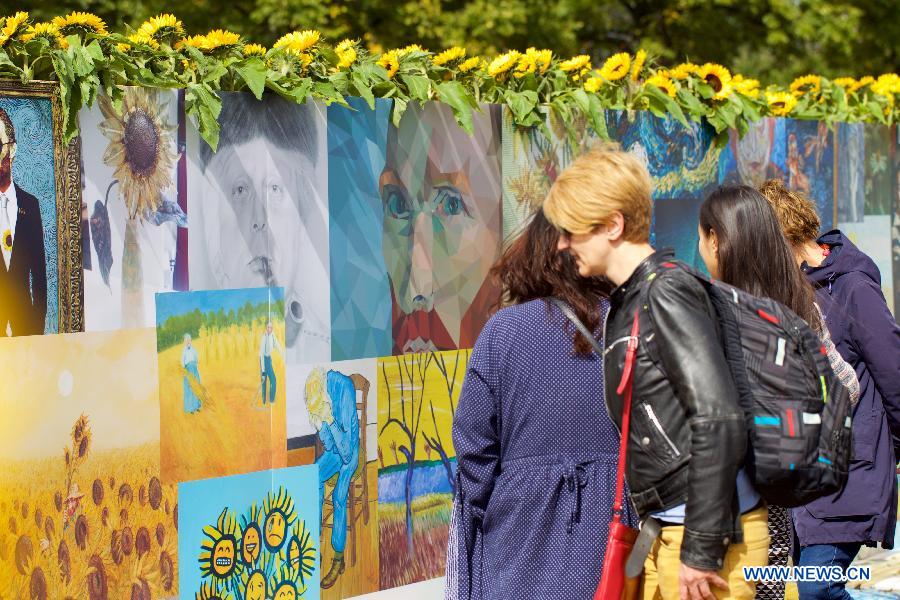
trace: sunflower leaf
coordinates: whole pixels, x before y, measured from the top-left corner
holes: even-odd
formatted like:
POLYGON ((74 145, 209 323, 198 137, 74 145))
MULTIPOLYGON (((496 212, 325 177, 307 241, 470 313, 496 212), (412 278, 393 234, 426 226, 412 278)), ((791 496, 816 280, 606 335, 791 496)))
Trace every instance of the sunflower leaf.
POLYGON ((234 67, 249 89, 259 101, 265 88, 266 78, 266 68, 265 63, 259 58, 253 57, 240 63, 236 63, 234 67))
POLYGON ((454 113, 458 122, 463 129, 471 133, 473 130, 473 119, 472 112, 477 106, 474 100, 461 83, 456 81, 447 81, 437 85, 437 93, 440 101, 450 106, 454 113))
POLYGON ((375 109, 375 97, 369 86, 360 72, 355 71, 350 74, 350 79, 352 86, 352 90, 365 100, 370 109, 375 109))
POLYGON ((406 86, 411 99, 418 100, 423 103, 430 99, 431 81, 426 77, 418 75, 406 74, 401 74, 400 78, 406 86))
POLYGON ((185 108, 187 113, 196 119, 201 136, 215 152, 217 148, 220 132, 220 126, 217 120, 222 108, 221 99, 215 94, 207 83, 188 84, 185 94, 185 108))

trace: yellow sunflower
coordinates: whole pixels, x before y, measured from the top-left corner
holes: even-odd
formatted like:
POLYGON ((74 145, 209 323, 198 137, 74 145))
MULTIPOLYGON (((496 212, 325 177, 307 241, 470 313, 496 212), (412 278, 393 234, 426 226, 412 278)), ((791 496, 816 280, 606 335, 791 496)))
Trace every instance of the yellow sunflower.
POLYGON ((86 12, 79 12, 75 11, 64 17, 54 17, 52 23, 58 27, 61 35, 66 36, 76 34, 82 34, 107 35, 106 23, 99 16, 86 12))
POLYGON ((267 50, 264 46, 255 43, 246 44, 243 48, 243 54, 246 56, 265 56, 267 50))
POLYGON ((851 77, 840 77, 832 80, 832 82, 847 91, 850 91, 854 89, 854 86, 857 82, 855 78, 851 77))
POLYGON ((900 93, 900 75, 893 73, 880 75, 875 82, 870 85, 871 89, 877 93, 900 93))
POLYGON ((862 88, 870 85, 875 82, 874 77, 870 76, 864 76, 853 84, 851 91, 853 92, 857 91, 862 88))
POLYGON ((652 85, 663 91, 669 96, 675 98, 677 91, 676 86, 673 80, 663 73, 658 72, 646 80, 644 85, 652 85))
POLYGON ((760 84, 758 80, 754 79, 745 79, 741 74, 737 74, 732 77, 731 84, 735 91, 747 97, 756 98, 759 96, 760 92, 759 88, 760 84))
POLYGON ((47 40, 52 44, 56 44, 63 49, 68 48, 68 42, 60 33, 58 26, 50 22, 40 22, 29 27, 26 32, 21 35, 21 40, 24 42, 42 38, 47 40))
POLYGON ((397 50, 398 57, 402 57, 411 53, 416 52, 428 52, 424 48, 417 44, 412 44, 397 50))
POLYGON ((730 84, 732 77, 728 69, 721 65, 713 63, 707 63, 699 68, 698 73, 699 77, 712 88, 715 93, 713 100, 723 99, 730 95, 732 91, 730 84))
POLYGON ((29 13, 24 11, 20 11, 10 16, 4 18, 2 22, 4 26, 0 30, 0 47, 8 40, 11 39, 18 33, 24 31, 27 27, 29 17, 29 13))
POLYGON ((796 79, 790 84, 790 92, 797 96, 802 96, 808 93, 814 95, 818 95, 821 89, 821 77, 817 75, 807 75, 796 79))
POLYGON ((622 79, 628 75, 631 67, 631 59, 629 53, 623 52, 612 55, 609 57, 599 71, 600 76, 609 81, 617 81, 622 79))
POLYGON ((395 75, 399 69, 399 60, 396 50, 392 50, 383 54, 376 63, 387 70, 387 74, 389 79, 395 75))
POLYGON ((583 69, 591 69, 590 56, 586 55, 579 55, 564 61, 559 64, 560 69, 566 72, 581 72, 583 69))
POLYGON ((640 49, 637 53, 635 57, 631 71, 631 81, 638 81, 640 77, 642 70, 646 60, 647 55, 646 50, 640 49))
POLYGON ((797 104, 797 98, 792 94, 788 92, 766 92, 766 99, 771 113, 775 116, 785 116, 789 114, 797 104))
POLYGON ((490 76, 495 78, 506 73, 517 64, 521 56, 520 52, 513 50, 499 56, 492 60, 488 67, 488 73, 490 76))
POLYGON ((583 86, 585 90, 591 93, 596 93, 602 88, 604 81, 601 77, 591 77, 586 79, 583 86))
MULTIPOLYGON (((205 35, 198 34, 196 35, 188 36, 178 42, 175 47, 179 49, 185 46, 195 48, 202 51, 207 48, 208 42, 205 35)), ((130 35, 128 39, 132 39, 130 35)))
POLYGON ((514 77, 521 78, 530 73, 536 72, 537 68, 537 61, 533 56, 529 56, 527 53, 520 56, 519 60, 515 68, 514 77))
MULTIPOLYGON (((161 46, 155 39, 140 32, 136 32, 127 36, 129 43, 120 43, 117 46, 120 51, 125 52, 135 46, 147 46, 153 49, 157 49, 161 46)), ((180 41, 175 47, 181 47, 182 43, 180 41)), ((203 36, 194 36, 198 38, 203 36)))
POLYGON ((463 59, 466 55, 466 48, 455 46, 447 49, 433 57, 432 63, 437 66, 442 66, 455 61, 463 59))
POLYGON ((305 30, 303 31, 294 31, 283 36, 276 41, 274 48, 281 49, 290 54, 299 56, 314 46, 319 42, 321 35, 317 30, 305 30))
POLYGON ((241 37, 239 34, 225 30, 219 29, 209 31, 205 36, 206 42, 206 46, 205 50, 209 52, 224 51, 235 47, 240 43, 241 37))
POLYGON ((355 40, 345 39, 338 44, 335 48, 335 52, 339 59, 337 66, 338 69, 347 69, 355 63, 358 57, 357 48, 357 43, 355 40))
POLYGON ((12 249, 12 241, 13 243, 12 233, 10 229, 6 229, 2 235, 2 246, 5 251, 10 252, 12 249))
POLYGON ((533 47, 526 49, 525 55, 531 58, 536 65, 538 72, 542 74, 546 72, 550 65, 553 57, 552 50, 546 49, 538 50, 533 47))
POLYGON ((162 14, 152 17, 143 23, 138 29, 138 33, 149 38, 159 41, 169 41, 180 39, 184 34, 184 30, 183 23, 172 14, 162 14))
POLYGON ((686 79, 693 75, 698 74, 700 67, 694 63, 689 62, 680 64, 672 69, 670 73, 671 77, 675 79, 686 79))
POLYGON ((107 96, 100 96, 99 103, 104 119, 98 129, 110 140, 103 157, 104 163, 115 169, 114 176, 119 182, 126 207, 131 218, 142 217, 159 208, 162 198, 161 193, 173 186, 172 172, 178 157, 173 149, 176 126, 168 121, 168 107, 155 90, 141 87, 130 87, 125 90, 121 112, 117 111, 107 96))
POLYGON ((458 69, 460 73, 466 73, 478 67, 482 60, 478 57, 472 57, 462 62, 459 66, 458 69))

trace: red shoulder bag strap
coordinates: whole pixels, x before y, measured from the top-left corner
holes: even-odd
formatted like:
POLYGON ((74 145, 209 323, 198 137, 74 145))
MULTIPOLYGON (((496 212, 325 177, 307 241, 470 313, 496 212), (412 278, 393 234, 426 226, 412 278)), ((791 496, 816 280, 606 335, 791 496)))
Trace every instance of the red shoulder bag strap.
POLYGON ((634 370, 638 345, 639 327, 639 311, 635 310, 630 337, 627 345, 625 363, 621 379, 617 388, 617 394, 621 396, 624 391, 624 403, 620 439, 620 445, 617 472, 615 498, 613 506, 613 522, 620 522, 623 509, 624 489, 624 478, 632 399, 634 370))

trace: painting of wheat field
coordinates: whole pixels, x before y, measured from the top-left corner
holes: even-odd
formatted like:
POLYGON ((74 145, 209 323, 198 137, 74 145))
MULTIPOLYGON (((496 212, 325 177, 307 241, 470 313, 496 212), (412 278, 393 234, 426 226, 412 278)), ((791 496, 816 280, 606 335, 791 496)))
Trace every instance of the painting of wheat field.
POLYGON ((283 288, 254 288, 252 289, 163 293, 156 296, 160 404, 161 468, 163 481, 173 483, 285 467, 285 393, 283 288), (260 347, 268 342, 264 353, 260 347))
POLYGON ((160 482, 159 406, 153 328, 115 332, 73 334, 0 339, 0 441, 0 596, 7 598, 55 599, 72 598, 95 600, 127 598, 144 600, 177 598, 177 497, 176 487, 160 482))

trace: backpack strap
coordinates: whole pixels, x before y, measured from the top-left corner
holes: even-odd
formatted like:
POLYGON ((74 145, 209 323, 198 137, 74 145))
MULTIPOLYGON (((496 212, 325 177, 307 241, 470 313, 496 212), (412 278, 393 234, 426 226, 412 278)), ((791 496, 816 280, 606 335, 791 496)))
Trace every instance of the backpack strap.
POLYGON ((575 313, 567 303, 556 297, 549 297, 550 302, 560 309, 567 318, 586 339, 595 351, 602 359, 603 355, 603 349, 593 335, 575 313))
MULTIPOLYGON (((634 372, 639 338, 639 310, 635 310, 632 325, 631 332, 626 351, 625 365, 617 389, 617 394, 624 395, 624 400, 621 426, 619 455, 618 459, 615 496, 613 506, 613 523, 621 522, 623 512, 624 490, 624 482, 628 436, 630 428, 630 418, 632 401, 634 372)), ((566 303, 556 298, 549 298, 588 340, 600 356, 602 361, 603 350, 584 324, 580 320, 566 303)))

